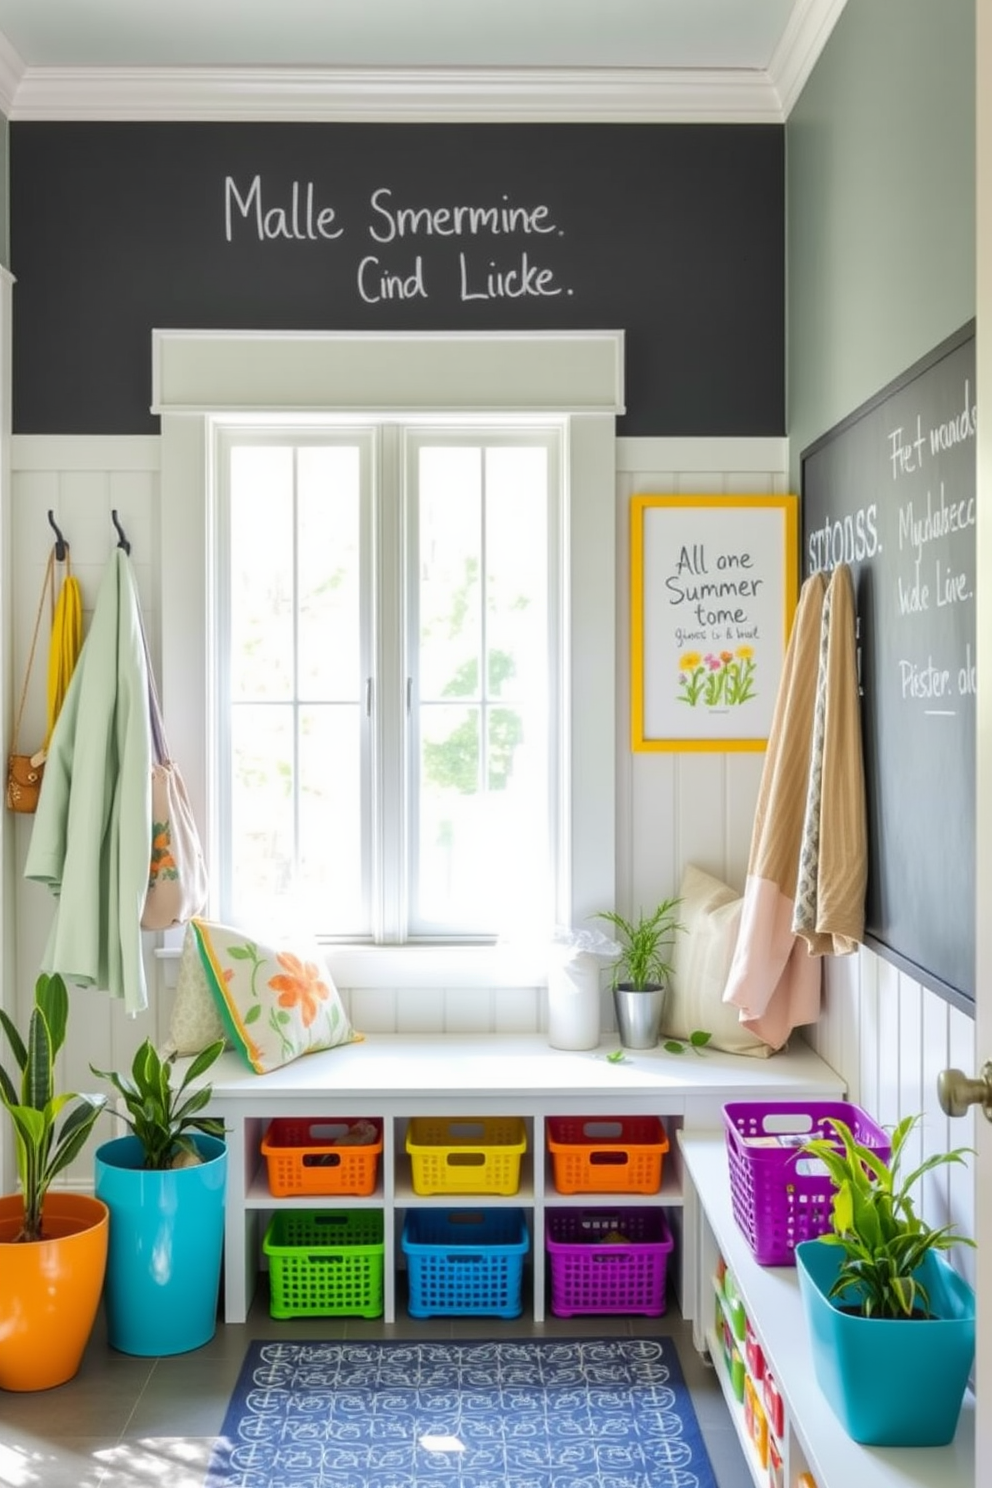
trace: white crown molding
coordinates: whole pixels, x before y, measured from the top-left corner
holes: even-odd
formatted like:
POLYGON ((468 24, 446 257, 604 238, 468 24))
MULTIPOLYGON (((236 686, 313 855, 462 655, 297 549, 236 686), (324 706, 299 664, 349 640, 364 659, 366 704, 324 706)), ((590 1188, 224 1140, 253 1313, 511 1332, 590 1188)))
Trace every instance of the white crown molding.
POLYGON ((482 122, 783 123, 798 97, 847 0, 800 0, 767 71, 639 68, 504 68, 349 69, 247 68, 28 68, 0 33, 0 108, 10 120, 91 121, 482 122))
POLYGON ((160 120, 342 122, 781 122, 777 91, 764 73, 641 69, 95 69, 29 69, 19 86, 8 117, 14 120, 160 120))
POLYGON ((0 111, 9 118, 12 114, 17 93, 25 74, 26 69, 21 59, 2 33, 0 33, 0 111))
POLYGON ((795 10, 771 60, 769 74, 775 78, 783 120, 787 119, 845 7, 847 0, 808 0, 807 4, 795 10))

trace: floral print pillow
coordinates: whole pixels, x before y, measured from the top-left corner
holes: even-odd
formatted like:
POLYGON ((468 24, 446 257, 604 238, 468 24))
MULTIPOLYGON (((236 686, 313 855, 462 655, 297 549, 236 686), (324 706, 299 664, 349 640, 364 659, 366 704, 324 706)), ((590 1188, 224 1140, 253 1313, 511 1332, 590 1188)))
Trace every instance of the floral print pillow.
POLYGON ((255 1072, 261 1074, 282 1067, 306 1053, 329 1048, 357 1039, 323 957, 315 944, 265 944, 246 935, 245 931, 194 918, 191 923, 207 981, 229 1038, 255 1072))

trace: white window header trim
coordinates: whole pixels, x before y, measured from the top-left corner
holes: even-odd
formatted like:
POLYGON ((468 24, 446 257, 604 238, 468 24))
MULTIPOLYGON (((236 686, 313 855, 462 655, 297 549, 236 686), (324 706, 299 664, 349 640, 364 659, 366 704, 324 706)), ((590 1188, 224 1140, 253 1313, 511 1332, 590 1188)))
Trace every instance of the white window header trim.
POLYGON ((306 413, 334 407, 335 411, 417 413, 443 408, 452 412, 592 414, 618 415, 624 412, 624 332, 364 333, 282 332, 155 329, 152 334, 152 413, 159 414, 237 413, 257 410, 306 413))

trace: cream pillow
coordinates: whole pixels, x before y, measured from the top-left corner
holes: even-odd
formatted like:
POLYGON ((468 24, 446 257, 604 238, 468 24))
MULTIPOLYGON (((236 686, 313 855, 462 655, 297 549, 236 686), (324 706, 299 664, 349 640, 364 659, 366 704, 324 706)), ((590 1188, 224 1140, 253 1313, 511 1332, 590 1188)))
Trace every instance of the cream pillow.
POLYGON ((174 1003, 166 1052, 184 1056, 197 1054, 212 1043, 227 1036, 204 970, 195 936, 191 926, 187 924, 180 955, 174 1003))
POLYGON ((685 1040, 697 1029, 711 1033, 709 1047, 737 1054, 768 1057, 774 1050, 739 1023, 738 1009, 723 1002, 723 995, 736 945, 743 900, 735 890, 691 864, 685 868, 679 893, 678 918, 684 928, 675 938, 668 994, 663 1011, 662 1024, 663 1035, 685 1040))
POLYGON ((240 929, 196 918, 190 922, 205 978, 228 1039, 257 1074, 264 1074, 311 1052, 359 1040, 350 1023, 322 952, 311 938, 268 941, 253 938, 240 929))

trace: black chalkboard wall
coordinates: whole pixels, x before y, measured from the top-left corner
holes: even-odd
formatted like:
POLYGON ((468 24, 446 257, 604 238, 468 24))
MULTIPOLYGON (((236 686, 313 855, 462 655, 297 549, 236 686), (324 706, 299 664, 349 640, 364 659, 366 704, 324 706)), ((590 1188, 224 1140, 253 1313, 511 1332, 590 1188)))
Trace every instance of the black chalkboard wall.
POLYGON ((974 1013, 975 959, 976 420, 974 323, 965 327, 802 454, 803 575, 846 561, 852 566, 857 598, 870 846, 866 939, 880 954, 959 1007, 974 1013))
POLYGON ((17 433, 147 433, 158 427, 149 411, 151 328, 389 330, 624 329, 627 407, 618 432, 630 435, 755 435, 784 433, 784 131, 765 125, 477 125, 73 123, 13 122, 9 129, 11 267, 14 274, 13 414, 17 433))

